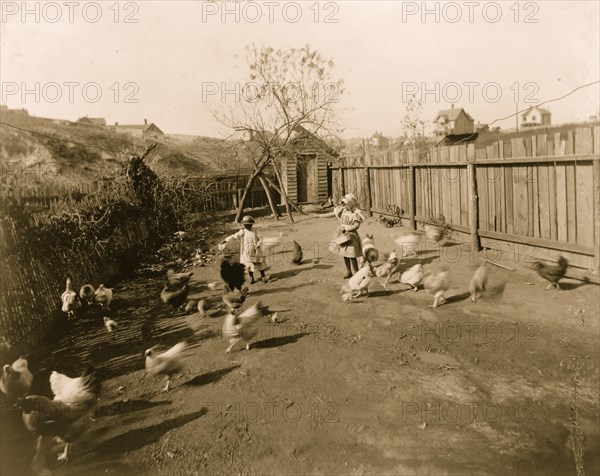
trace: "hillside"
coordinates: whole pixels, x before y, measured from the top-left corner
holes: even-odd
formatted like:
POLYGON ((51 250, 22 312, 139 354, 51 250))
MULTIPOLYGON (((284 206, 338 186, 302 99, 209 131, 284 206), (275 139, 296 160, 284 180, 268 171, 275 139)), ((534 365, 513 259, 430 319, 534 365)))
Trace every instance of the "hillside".
POLYGON ((141 152, 148 144, 156 142, 158 146, 147 159, 148 163, 157 173, 175 176, 201 175, 239 170, 244 168, 244 153, 236 154, 237 148, 230 142, 215 138, 168 135, 157 138, 136 138, 129 134, 104 127, 81 125, 67 121, 34 117, 12 110, 2 112, 0 128, 0 164, 2 168, 2 180, 14 177, 21 181, 46 183, 61 180, 76 182, 85 181, 111 176, 111 171, 131 155, 141 152))

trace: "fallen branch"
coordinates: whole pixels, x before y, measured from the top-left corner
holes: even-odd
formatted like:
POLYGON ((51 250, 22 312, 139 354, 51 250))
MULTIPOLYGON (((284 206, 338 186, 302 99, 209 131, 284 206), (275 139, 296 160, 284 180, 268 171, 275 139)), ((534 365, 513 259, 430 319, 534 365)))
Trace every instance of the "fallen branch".
POLYGON ((510 267, 493 262, 480 257, 481 260, 485 263, 489 263, 495 266, 512 271, 514 271, 514 269, 510 268, 510 267))

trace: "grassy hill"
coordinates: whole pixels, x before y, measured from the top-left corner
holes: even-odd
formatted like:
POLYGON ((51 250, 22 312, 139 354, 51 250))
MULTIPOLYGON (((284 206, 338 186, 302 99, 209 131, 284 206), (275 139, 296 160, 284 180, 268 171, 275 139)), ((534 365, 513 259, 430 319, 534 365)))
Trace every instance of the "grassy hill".
POLYGON ((139 153, 149 144, 156 142, 158 146, 147 159, 148 164, 158 173, 174 176, 204 175, 232 172, 243 168, 249 162, 242 152, 230 142, 215 138, 169 135, 153 138, 138 138, 124 132, 119 132, 107 127, 81 125, 67 121, 34 117, 13 110, 3 111, 0 119, 4 124, 0 124, 0 164, 2 168, 2 181, 12 176, 25 181, 48 182, 64 179, 74 182, 89 180, 93 177, 110 176, 112 170, 131 155, 139 153))

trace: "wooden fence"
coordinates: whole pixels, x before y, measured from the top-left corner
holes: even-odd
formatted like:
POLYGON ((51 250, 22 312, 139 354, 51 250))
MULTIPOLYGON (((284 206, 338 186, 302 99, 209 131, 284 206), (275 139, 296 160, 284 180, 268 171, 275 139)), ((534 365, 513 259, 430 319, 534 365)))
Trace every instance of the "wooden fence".
POLYGON ((409 160, 400 164, 374 165, 367 159, 368 166, 343 167, 331 169, 334 199, 350 191, 357 195, 364 210, 383 214, 388 213, 387 204, 398 205, 413 223, 424 222, 443 215, 456 231, 467 233, 486 247, 520 245, 522 257, 546 254, 549 259, 560 252, 575 266, 600 274, 600 126, 579 128, 550 135, 542 134, 495 142, 483 148, 477 148, 476 143, 434 148, 419 161, 412 161, 418 154, 406 154, 409 160))

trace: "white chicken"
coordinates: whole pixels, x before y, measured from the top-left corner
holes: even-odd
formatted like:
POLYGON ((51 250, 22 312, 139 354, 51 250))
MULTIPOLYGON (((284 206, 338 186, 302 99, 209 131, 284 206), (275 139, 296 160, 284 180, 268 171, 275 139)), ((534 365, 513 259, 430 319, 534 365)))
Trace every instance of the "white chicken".
POLYGON ((26 359, 21 357, 9 365, 4 365, 0 379, 0 390, 7 395, 16 399, 23 397, 28 393, 32 385, 33 377, 28 368, 28 363, 26 359))
POLYGON ((206 307, 206 303, 204 299, 200 299, 197 304, 197 308, 198 312, 200 315, 200 317, 204 317, 206 316, 206 312, 205 307, 206 307))
POLYGON ((422 264, 418 263, 407 270, 401 274, 400 278, 400 282, 404 284, 408 284, 415 292, 418 291, 418 284, 422 281, 423 277, 423 268, 422 264))
POLYGON ((416 249, 417 251, 417 245, 420 241, 420 236, 414 233, 410 233, 410 234, 392 237, 393 240, 397 245, 400 250, 400 260, 410 255, 417 256, 416 249))
POLYGON ((106 307, 107 310, 110 310, 109 306, 112 301, 113 297, 113 290, 105 287, 103 284, 100 284, 98 288, 96 289, 95 294, 95 302, 99 303, 102 307, 106 307))
POLYGON ((114 327, 115 328, 118 327, 117 322, 112 319, 109 317, 104 316, 103 319, 105 327, 106 328, 108 332, 112 332, 114 327))
POLYGON ((65 291, 61 294, 62 306, 62 311, 66 313, 69 318, 75 317, 75 311, 81 308, 81 302, 77 294, 73 289, 73 286, 70 278, 67 278, 66 281, 65 291))
POLYGON ((476 302, 481 292, 485 291, 486 283, 487 285, 487 271, 484 262, 475 272, 470 282, 469 287, 472 302, 476 302))
POLYGON ((434 301, 432 306, 429 307, 435 308, 442 304, 446 301, 445 294, 449 287, 448 282, 448 271, 441 271, 435 274, 428 270, 423 279, 423 285, 430 293, 434 295, 434 301))
POLYGON ((256 322, 263 317, 269 314, 268 307, 262 306, 262 302, 258 301, 238 315, 231 311, 225 318, 222 327, 222 333, 224 337, 230 344, 225 352, 230 353, 235 344, 241 340, 246 341, 246 350, 250 350, 250 343, 258 334, 259 330, 256 322))
POLYGON ((343 285, 340 291, 343 300, 348 303, 353 299, 359 297, 365 292, 368 298, 368 288, 374 273, 370 264, 366 264, 343 285))
POLYGON ((207 286, 210 290, 214 290, 217 289, 219 283, 216 281, 210 283, 208 283, 207 286))
POLYGON ((145 367, 148 373, 152 375, 164 375, 167 377, 166 384, 163 391, 169 391, 172 377, 183 369, 183 353, 188 346, 185 342, 178 343, 168 350, 160 354, 156 354, 155 347, 145 350, 145 367))
POLYGON ((281 231, 277 237, 263 237, 262 240, 262 248, 265 249, 267 248, 276 246, 280 244, 284 235, 285 234, 281 231))
POLYGON ((68 461, 69 443, 78 432, 77 424, 93 405, 96 401, 100 390, 100 386, 93 372, 84 374, 77 378, 70 378, 53 370, 50 376, 50 383, 52 391, 55 397, 51 400, 43 396, 34 395, 28 396, 24 399, 21 405, 23 421, 27 429, 39 436, 38 445, 44 436, 52 436, 65 443, 64 451, 58 457, 58 461, 68 461))

